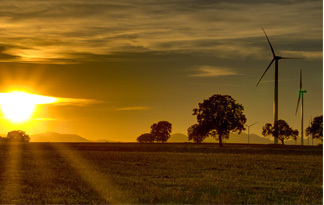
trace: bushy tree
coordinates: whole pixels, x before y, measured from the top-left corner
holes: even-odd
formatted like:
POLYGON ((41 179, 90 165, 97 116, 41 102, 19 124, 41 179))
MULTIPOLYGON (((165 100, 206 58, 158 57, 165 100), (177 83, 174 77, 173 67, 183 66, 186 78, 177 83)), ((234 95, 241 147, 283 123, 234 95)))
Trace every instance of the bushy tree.
POLYGON ((207 136, 213 136, 216 140, 218 139, 220 147, 223 147, 222 139, 228 139, 230 132, 236 132, 241 133, 242 130, 245 130, 244 125, 246 122, 246 118, 244 114, 243 115, 244 107, 240 104, 236 103, 236 102, 232 97, 228 95, 223 95, 217 94, 212 96, 208 99, 203 101, 204 102, 197 105, 200 107, 193 110, 193 115, 196 115, 197 117, 198 124, 203 127, 206 132, 202 133, 207 136))
POLYGON ((193 124, 195 125, 190 126, 187 131, 188 131, 188 139, 189 141, 193 140, 196 143, 200 143, 204 141, 204 140, 208 135, 208 130, 201 125, 197 124, 193 124))
POLYGON ((1 137, 0 135, 0 142, 7 142, 8 140, 8 138, 6 137, 1 137))
POLYGON ((284 146, 284 140, 288 140, 288 139, 292 138, 295 140, 296 140, 299 133, 297 129, 295 130, 294 130, 290 127, 286 121, 282 120, 277 120, 274 126, 270 123, 266 123, 264 127, 263 128, 262 135, 267 136, 274 136, 276 132, 275 128, 277 127, 277 132, 278 138, 282 143, 284 146))
POLYGON ((145 133, 141 135, 137 138, 137 141, 140 143, 153 143, 154 141, 154 136, 149 133, 145 133))
POLYGON ((15 142, 29 142, 30 140, 29 134, 28 136, 25 132, 26 131, 19 130, 16 130, 8 132, 7 137, 8 141, 15 142))
POLYGON ((323 115, 321 115, 316 117, 315 117, 311 123, 311 125, 310 126, 306 128, 306 134, 307 136, 311 135, 313 139, 320 139, 323 143, 323 115))
POLYGON ((167 141, 170 137, 170 136, 172 129, 172 124, 170 122, 166 121, 161 121, 157 123, 154 123, 151 127, 151 133, 150 133, 154 138, 157 142, 163 142, 161 143, 167 142, 167 141))

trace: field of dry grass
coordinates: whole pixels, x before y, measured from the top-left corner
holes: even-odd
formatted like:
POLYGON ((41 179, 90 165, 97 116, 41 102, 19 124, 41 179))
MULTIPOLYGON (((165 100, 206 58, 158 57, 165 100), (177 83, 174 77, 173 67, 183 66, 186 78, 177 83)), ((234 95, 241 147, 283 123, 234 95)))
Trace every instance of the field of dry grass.
POLYGON ((0 144, 0 203, 87 203, 173 203, 207 204, 224 203, 228 204, 251 203, 257 204, 264 203, 323 204, 323 166, 322 147, 316 147, 226 144, 224 148, 219 148, 217 144, 172 144, 100 143, 27 143, 25 144, 0 144))

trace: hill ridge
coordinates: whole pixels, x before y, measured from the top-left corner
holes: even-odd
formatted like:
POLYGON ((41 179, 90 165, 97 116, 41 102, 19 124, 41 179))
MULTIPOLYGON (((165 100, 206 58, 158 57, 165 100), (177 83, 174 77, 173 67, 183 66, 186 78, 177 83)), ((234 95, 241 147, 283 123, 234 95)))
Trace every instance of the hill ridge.
POLYGON ((48 132, 41 133, 37 134, 34 134, 30 136, 31 142, 89 142, 89 140, 78 135, 74 134, 63 134, 55 132, 50 131, 48 132))

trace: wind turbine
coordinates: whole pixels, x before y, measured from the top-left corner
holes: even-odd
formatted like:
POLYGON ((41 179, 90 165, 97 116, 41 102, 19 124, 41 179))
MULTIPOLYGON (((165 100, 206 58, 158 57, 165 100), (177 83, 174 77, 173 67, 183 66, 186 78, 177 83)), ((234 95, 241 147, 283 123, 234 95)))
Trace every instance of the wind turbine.
POLYGON ((256 124, 258 122, 256 122, 250 125, 245 124, 248 128, 248 145, 249 143, 249 139, 250 131, 250 127, 256 124))
POLYGON ((297 105, 295 116, 297 114, 299 103, 301 98, 301 145, 304 145, 304 134, 303 119, 304 105, 304 101, 303 99, 304 93, 308 92, 306 90, 302 90, 302 70, 300 70, 300 84, 299 95, 297 105))
MULTIPOLYGON (((276 55, 268 37, 264 29, 262 28, 266 37, 273 55, 273 59, 272 60, 261 77, 256 86, 258 86, 260 82, 266 73, 269 69, 273 62, 275 61, 275 78, 274 97, 274 114, 273 112, 274 118, 274 126, 276 126, 276 122, 278 121, 278 61, 282 59, 296 59, 294 58, 290 58, 278 56, 276 55)), ((274 144, 278 144, 278 136, 277 129, 275 129, 276 133, 274 133, 274 144)))

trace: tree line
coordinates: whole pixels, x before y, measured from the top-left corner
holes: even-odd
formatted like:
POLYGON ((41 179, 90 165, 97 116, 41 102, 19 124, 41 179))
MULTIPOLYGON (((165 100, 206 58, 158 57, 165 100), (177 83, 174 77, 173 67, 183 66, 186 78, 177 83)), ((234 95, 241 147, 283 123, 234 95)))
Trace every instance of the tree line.
POLYGON ((172 129, 172 125, 170 122, 166 121, 159 121, 158 123, 154 123, 151 127, 151 132, 149 133, 145 133, 141 135, 137 138, 137 141, 141 143, 147 143, 160 142, 165 143, 170 137, 172 129))
MULTIPOLYGON (((247 120, 244 114, 244 107, 230 96, 225 95, 216 94, 198 104, 198 108, 193 109, 193 114, 197 119, 197 123, 191 126, 187 129, 188 137, 188 141, 193 141, 196 143, 201 143, 208 137, 213 137, 219 142, 219 146, 223 147, 223 140, 228 139, 231 132, 238 132, 239 134, 244 130, 246 130, 244 126, 247 120)), ((297 129, 291 128, 285 120, 280 119, 273 125, 270 123, 266 123, 262 130, 262 135, 269 137, 274 137, 277 132, 277 137, 283 145, 285 140, 292 139, 296 140, 299 133, 297 129)), ((136 140, 141 143, 166 142, 170 137, 172 125, 167 121, 159 121, 161 122, 155 123, 151 126, 151 132, 142 134, 136 140)), ((323 143, 323 114, 314 118, 310 126, 306 128, 306 135, 316 139, 320 139, 323 143)))

